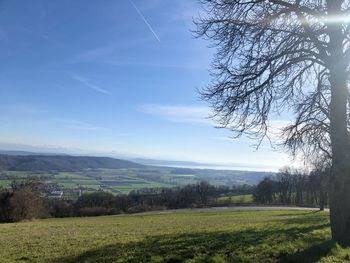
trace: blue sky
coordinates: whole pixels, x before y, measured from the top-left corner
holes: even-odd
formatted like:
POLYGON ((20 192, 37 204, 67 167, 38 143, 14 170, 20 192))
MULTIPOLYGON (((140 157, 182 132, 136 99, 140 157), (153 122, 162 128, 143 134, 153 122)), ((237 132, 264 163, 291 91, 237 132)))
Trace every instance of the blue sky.
POLYGON ((290 161, 287 155, 272 150, 268 143, 264 143, 258 152, 251 145, 255 143, 246 138, 229 141, 230 131, 215 129, 213 122, 205 118, 209 111, 205 103, 199 100, 197 89, 205 86, 210 80, 208 71, 213 52, 204 40, 194 39, 190 31, 193 27, 192 20, 199 10, 195 0, 140 0, 96 1, 88 0, 32 1, 6 0, 0 2, 0 103, 1 113, 0 142, 4 144, 29 145, 49 149, 60 149, 67 152, 106 154, 120 156, 192 161, 212 163, 243 164, 249 167, 265 166, 275 170, 290 161))

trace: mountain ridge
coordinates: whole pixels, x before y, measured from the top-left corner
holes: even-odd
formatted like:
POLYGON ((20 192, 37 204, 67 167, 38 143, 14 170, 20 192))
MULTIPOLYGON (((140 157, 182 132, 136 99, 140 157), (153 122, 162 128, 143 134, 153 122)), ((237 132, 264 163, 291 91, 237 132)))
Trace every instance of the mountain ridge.
POLYGON ((86 169, 94 169, 103 168, 110 169, 133 168, 141 168, 146 166, 130 161, 107 157, 83 156, 59 155, 47 155, 43 154, 23 155, 13 155, 0 153, 0 171, 47 171, 74 172, 86 169))

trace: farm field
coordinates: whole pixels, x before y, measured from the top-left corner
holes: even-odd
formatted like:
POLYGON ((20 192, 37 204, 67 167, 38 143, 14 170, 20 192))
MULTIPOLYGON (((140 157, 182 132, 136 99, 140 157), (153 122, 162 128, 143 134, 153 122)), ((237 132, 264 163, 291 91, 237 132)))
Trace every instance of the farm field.
POLYGON ((84 262, 343 262, 350 258, 350 249, 343 249, 330 241, 329 214, 325 212, 288 210, 280 211, 211 211, 201 212, 183 211, 179 212, 81 218, 48 219, 12 224, 0 224, 0 254, 1 262, 49 262, 53 263, 84 262))
POLYGON ((18 179, 22 179, 26 177, 37 177, 46 182, 55 184, 65 192, 76 192, 76 195, 81 188, 84 192, 91 192, 99 190, 105 190, 117 194, 126 194, 133 190, 144 188, 169 187, 174 186, 175 182, 167 180, 166 176, 160 176, 159 174, 151 175, 144 168, 141 172, 139 169, 96 169, 92 170, 87 170, 76 172, 36 172, 14 171, 6 171, 0 173, 0 186, 8 186, 12 180, 18 179))
POLYGON ((29 176, 33 177, 37 177, 46 182, 55 184, 71 198, 77 198, 80 190, 87 192, 91 192, 99 190, 109 191, 115 194, 127 194, 131 191, 146 188, 173 187, 173 186, 197 183, 202 180, 207 181, 213 185, 221 185, 230 186, 240 184, 254 184, 258 182, 265 176, 270 175, 270 173, 259 172, 231 171, 196 169, 186 169, 166 167, 144 167, 140 168, 102 169, 86 169, 81 171, 71 172, 51 172, 45 171, 41 172, 25 171, 4 171, 0 172, 0 186, 4 187, 9 186, 12 180, 18 179, 22 179, 29 176))

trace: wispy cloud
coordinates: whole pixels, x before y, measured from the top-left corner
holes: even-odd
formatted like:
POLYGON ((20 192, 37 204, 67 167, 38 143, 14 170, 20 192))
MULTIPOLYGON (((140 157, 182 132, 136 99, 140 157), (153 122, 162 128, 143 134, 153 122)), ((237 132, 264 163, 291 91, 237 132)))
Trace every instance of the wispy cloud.
POLYGON ((154 36, 158 42, 162 42, 161 41, 159 37, 150 24, 138 8, 132 0, 129 0, 130 4, 132 5, 135 10, 139 15, 149 29, 154 36))
POLYGON ((283 136, 283 129, 292 123, 288 120, 280 119, 270 119, 267 123, 268 128, 265 135, 264 132, 264 131, 257 128, 250 129, 249 131, 253 133, 257 133, 252 135, 248 133, 247 138, 248 140, 253 141, 256 139, 256 136, 264 135, 268 136, 266 137, 265 137, 263 141, 270 142, 275 144, 276 143, 278 144, 282 142, 283 136))
POLYGON ((211 110, 207 107, 194 105, 170 105, 148 104, 145 105, 141 105, 139 108, 142 112, 160 117, 167 120, 175 122, 184 123, 189 123, 209 125, 214 125, 213 121, 208 118, 211 110))
POLYGON ((221 141, 230 142, 238 141, 238 139, 236 138, 231 137, 227 136, 213 136, 215 137, 210 137, 211 140, 221 141))
POLYGON ((110 93, 106 90, 92 83, 91 82, 89 79, 80 75, 74 74, 70 74, 72 79, 73 79, 83 84, 87 87, 91 89, 100 93, 107 94, 105 95, 110 95, 110 93))
POLYGON ((117 50, 117 46, 114 42, 113 44, 108 44, 104 45, 91 49, 84 51, 80 54, 73 60, 76 62, 85 62, 90 61, 99 60, 102 58, 108 57, 115 52, 116 48, 117 50))
POLYGON ((268 123, 269 128, 268 131, 267 135, 273 140, 277 140, 281 138, 282 132, 285 127, 291 124, 291 121, 287 120, 280 119, 276 119, 274 120, 270 120, 268 123))
POLYGON ((205 69, 206 67, 202 65, 185 64, 181 64, 161 63, 144 62, 138 61, 124 61, 112 60, 108 60, 104 62, 115 66, 137 66, 144 67, 142 66, 149 67, 169 68, 180 69, 192 70, 201 69, 205 69))
POLYGON ((65 127, 66 128, 79 130, 92 131, 106 131, 109 129, 102 127, 98 126, 88 123, 80 121, 68 119, 56 118, 52 121, 59 123, 65 127))
POLYGON ((178 1, 176 7, 176 13, 172 10, 168 10, 167 17, 172 20, 177 22, 180 21, 186 22, 189 27, 189 28, 193 28, 193 18, 197 17, 201 12, 201 8, 196 1, 178 1))
POLYGON ((15 104, 11 105, 6 105, 2 106, 3 109, 12 113, 23 115, 38 115, 44 112, 43 110, 38 108, 36 105, 28 104, 15 104))

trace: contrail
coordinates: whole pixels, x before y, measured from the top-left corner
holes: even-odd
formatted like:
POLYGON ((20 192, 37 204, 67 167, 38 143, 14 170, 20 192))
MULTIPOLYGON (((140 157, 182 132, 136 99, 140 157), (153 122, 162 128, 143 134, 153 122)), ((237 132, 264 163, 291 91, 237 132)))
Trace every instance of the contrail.
POLYGON ((106 90, 94 84, 90 83, 89 79, 86 78, 75 74, 71 74, 71 78, 85 85, 91 89, 104 94, 109 95, 111 94, 106 90))
POLYGON ((160 42, 162 41, 160 39, 154 30, 153 29, 149 22, 148 22, 144 16, 134 3, 132 0, 129 0, 129 1, 136 11, 140 16, 147 26, 159 43, 160 42))

